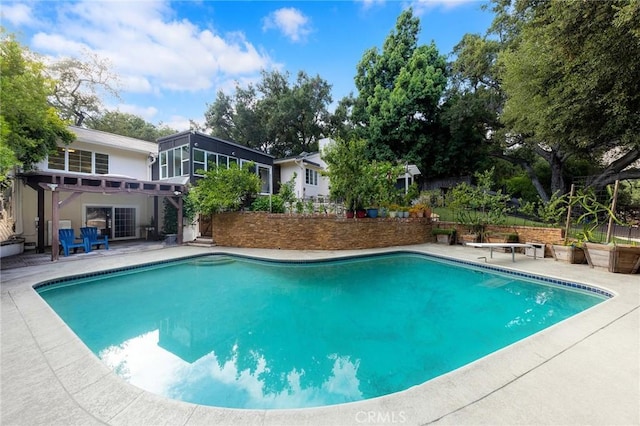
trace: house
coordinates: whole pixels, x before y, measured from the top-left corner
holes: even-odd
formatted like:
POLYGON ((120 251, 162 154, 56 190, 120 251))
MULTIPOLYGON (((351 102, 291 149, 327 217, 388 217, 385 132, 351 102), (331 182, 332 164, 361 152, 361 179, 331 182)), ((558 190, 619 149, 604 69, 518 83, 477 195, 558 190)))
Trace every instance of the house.
POLYGON ((295 177, 294 182, 294 192, 297 198, 304 199, 319 199, 329 196, 329 178, 321 174, 327 169, 327 164, 322 160, 321 155, 322 149, 334 140, 328 138, 324 138, 319 141, 319 145, 320 151, 309 153, 304 152, 296 156, 273 160, 276 176, 276 184, 278 187, 282 184, 288 182, 295 177))
MULTIPOLYGON (((154 143, 70 125, 70 129, 76 136, 76 140, 67 146, 59 146, 57 152, 36 165, 33 170, 16 174, 13 186, 12 205, 14 221, 14 233, 24 238, 26 245, 35 245, 37 252, 43 252, 46 246, 58 247, 58 228, 73 228, 79 236, 79 228, 86 226, 96 226, 101 234, 115 240, 135 239, 145 236, 145 232, 152 226, 157 233, 158 201, 162 198, 171 198, 177 206, 179 196, 185 189, 184 185, 170 182, 164 183, 152 182, 152 170, 157 158, 157 147, 154 143)), ((52 250, 52 260, 58 259, 58 250, 52 250)))
MULTIPOLYGON (((191 130, 178 133, 158 139, 158 157, 152 166, 152 178, 161 182, 195 185, 198 179, 203 177, 202 171, 207 171, 213 167, 228 167, 232 164, 242 165, 248 162, 254 163, 254 171, 260 178, 262 182, 260 195, 268 195, 272 193, 273 169, 274 157, 261 151, 257 150, 232 142, 191 130)), ((207 237, 212 237, 211 216, 201 215, 198 219, 199 225, 196 235, 207 237)))
MULTIPOLYGON (((330 138, 324 138, 319 141, 320 152, 304 153, 295 156, 274 160, 277 193, 280 185, 289 181, 295 176, 294 183, 294 192, 297 198, 302 199, 307 199, 322 200, 329 197, 330 189, 330 182, 329 177, 323 175, 323 172, 327 170, 327 165, 322 159, 322 150, 329 144, 335 141, 330 138)), ((408 191, 409 186, 413 184, 421 173, 417 166, 412 164, 406 164, 404 173, 397 178, 396 187, 400 190, 408 191)))

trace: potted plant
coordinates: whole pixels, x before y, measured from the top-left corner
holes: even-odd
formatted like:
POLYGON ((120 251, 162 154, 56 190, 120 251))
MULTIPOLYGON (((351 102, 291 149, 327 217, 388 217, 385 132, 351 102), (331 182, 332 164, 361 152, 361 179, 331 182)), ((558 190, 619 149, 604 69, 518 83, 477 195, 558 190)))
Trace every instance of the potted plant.
POLYGON ((583 264, 587 263, 585 252, 582 246, 582 241, 576 240, 569 240, 565 242, 563 241, 553 244, 552 245, 552 250, 553 256, 556 261, 563 261, 572 264, 583 264))
POLYGON ((584 238, 583 247, 587 261, 591 267, 607 268, 610 272, 625 273, 637 273, 640 269, 640 247, 627 244, 618 244, 614 241, 610 242, 603 240, 602 236, 598 237, 596 230, 603 220, 621 223, 613 210, 614 203, 606 204, 600 202, 593 191, 581 191, 572 199, 572 203, 581 207, 584 213, 579 217, 577 222, 585 225, 582 234, 584 238))
POLYGON ((456 240, 456 228, 432 228, 432 235, 435 235, 438 243, 442 244, 453 245, 456 240))
POLYGON ((389 208, 388 215, 390 218, 396 218, 400 208, 397 204, 390 204, 389 208))
POLYGON ((402 212, 402 218, 408 218, 409 216, 409 207, 405 206, 401 206, 400 209, 401 214, 402 212))

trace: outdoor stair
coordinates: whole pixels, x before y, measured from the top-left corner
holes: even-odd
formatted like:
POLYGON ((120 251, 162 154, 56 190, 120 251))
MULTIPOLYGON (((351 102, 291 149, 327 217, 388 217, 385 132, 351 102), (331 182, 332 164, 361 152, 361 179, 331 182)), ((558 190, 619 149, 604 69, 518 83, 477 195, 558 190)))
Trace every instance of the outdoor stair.
POLYGON ((186 244, 192 246, 205 247, 213 247, 216 245, 212 238, 208 237, 197 237, 194 241, 189 242, 186 244))

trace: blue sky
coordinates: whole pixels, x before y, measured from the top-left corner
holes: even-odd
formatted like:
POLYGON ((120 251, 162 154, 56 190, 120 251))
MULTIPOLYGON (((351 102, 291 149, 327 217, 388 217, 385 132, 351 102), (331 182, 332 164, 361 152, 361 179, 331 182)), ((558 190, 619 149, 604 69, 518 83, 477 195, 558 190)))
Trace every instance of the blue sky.
POLYGON ((243 85, 258 81, 262 69, 289 72, 293 80, 300 69, 313 76, 318 74, 332 85, 334 103, 356 89, 353 82, 356 66, 367 48, 380 48, 402 10, 411 6, 421 21, 420 43, 434 42, 441 54, 448 55, 465 33, 485 33, 492 20, 492 13, 480 10, 483 2, 474 0, 436 0, 392 1, 388 0, 334 1, 163 1, 148 0, 128 1, 111 0, 106 1, 3 1, 1 10, 3 26, 33 51, 49 58, 70 57, 83 58, 83 53, 90 52, 110 61, 112 70, 120 77, 120 98, 104 97, 106 108, 135 114, 154 124, 163 123, 178 130, 188 129, 190 118, 202 124, 207 105, 214 101, 218 89, 231 94, 236 81, 243 85))

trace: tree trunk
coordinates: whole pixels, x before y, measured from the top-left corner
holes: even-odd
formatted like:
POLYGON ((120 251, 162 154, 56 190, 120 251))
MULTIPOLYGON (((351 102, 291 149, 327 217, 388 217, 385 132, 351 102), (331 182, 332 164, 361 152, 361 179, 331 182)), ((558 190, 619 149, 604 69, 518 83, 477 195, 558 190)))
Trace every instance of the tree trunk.
POLYGON ((558 192, 563 195, 566 191, 566 186, 563 174, 564 165, 564 161, 554 152, 551 156, 549 164, 551 171, 551 194, 558 192))
POLYGON ((545 190, 538 177, 533 169, 529 163, 519 163, 524 168, 528 175, 531 181, 543 202, 547 203, 550 199, 549 196, 545 190))

